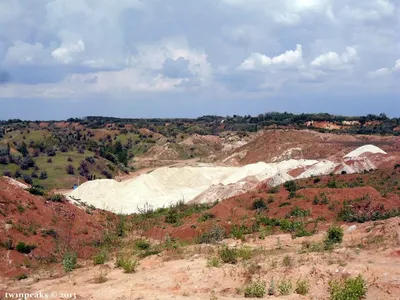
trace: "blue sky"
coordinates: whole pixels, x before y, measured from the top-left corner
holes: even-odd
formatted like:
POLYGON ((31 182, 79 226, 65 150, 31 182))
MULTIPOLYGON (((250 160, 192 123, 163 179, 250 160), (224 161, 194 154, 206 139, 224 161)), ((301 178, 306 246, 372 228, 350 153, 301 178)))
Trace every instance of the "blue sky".
POLYGON ((354 115, 384 112, 391 116, 400 116, 400 2, 396 0, 216 0, 142 0, 0 0, 0 119, 16 118, 31 119, 60 119, 74 116, 99 115, 130 117, 194 117, 205 114, 257 114, 269 111, 312 112, 327 112, 354 115))

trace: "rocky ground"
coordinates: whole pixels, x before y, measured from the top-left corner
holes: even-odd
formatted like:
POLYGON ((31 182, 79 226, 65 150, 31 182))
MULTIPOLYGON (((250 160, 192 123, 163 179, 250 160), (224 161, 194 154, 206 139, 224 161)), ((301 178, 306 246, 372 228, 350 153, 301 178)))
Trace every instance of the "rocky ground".
POLYGON ((266 299, 330 299, 328 291, 328 282, 333 279, 351 277, 361 274, 367 282, 368 293, 365 299, 400 299, 400 218, 394 218, 386 221, 370 222, 355 226, 343 226, 345 233, 343 243, 330 251, 320 250, 312 253, 305 245, 317 243, 324 239, 324 232, 308 237, 292 239, 290 235, 271 235, 263 240, 248 236, 244 242, 225 240, 221 243, 241 249, 250 249, 249 254, 234 264, 222 264, 218 266, 207 266, 211 257, 216 257, 221 245, 198 245, 182 247, 143 259, 134 274, 126 274, 115 266, 115 261, 111 260, 104 265, 94 267, 91 263, 82 261, 80 267, 67 275, 53 271, 41 271, 26 280, 18 281, 2 280, 1 285, 3 293, 24 292, 32 292, 53 293, 57 299, 123 299, 244 299, 244 289, 251 281, 265 281, 268 288, 272 280, 275 284, 274 295, 265 295, 266 299), (309 292, 303 296, 295 293, 296 284, 299 279, 309 281, 309 292), (279 284, 284 280, 289 281, 293 284, 288 296, 280 296, 279 284))

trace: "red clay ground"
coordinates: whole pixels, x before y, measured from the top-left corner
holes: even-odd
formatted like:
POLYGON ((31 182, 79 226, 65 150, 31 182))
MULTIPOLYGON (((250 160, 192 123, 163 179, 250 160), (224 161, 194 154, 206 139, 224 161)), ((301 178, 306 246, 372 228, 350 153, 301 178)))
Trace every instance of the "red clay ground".
POLYGON ((0 176, 0 275, 15 276, 24 273, 28 274, 32 268, 41 264, 59 261, 65 251, 69 248, 77 252, 79 257, 86 258, 91 257, 95 249, 92 245, 96 242, 101 242, 105 230, 115 222, 115 215, 102 211, 87 211, 68 202, 60 203, 48 201, 43 197, 32 195, 27 191, 10 183, 9 179, 0 176), (21 254, 15 248, 20 241, 37 247, 28 254, 21 254))
POLYGON ((339 214, 344 207, 344 202, 350 201, 353 209, 359 215, 366 214, 370 215, 374 211, 384 212, 400 208, 400 170, 387 169, 374 171, 366 174, 359 174, 326 176, 301 180, 296 182, 299 189, 296 193, 296 197, 290 199, 289 194, 281 185, 279 192, 271 193, 271 188, 261 185, 257 190, 226 199, 207 211, 184 218, 179 226, 168 224, 161 218, 157 225, 145 234, 156 239, 162 239, 167 236, 188 241, 193 241, 204 233, 209 232, 212 227, 216 225, 224 227, 229 234, 234 224, 250 227, 255 223, 257 211, 252 210, 252 204, 257 199, 263 199, 269 208, 258 215, 276 219, 286 218, 296 207, 309 211, 309 215, 303 218, 287 217, 291 219, 300 220, 305 223, 308 230, 317 229, 326 229, 326 224, 335 222, 342 223, 339 219, 339 214), (204 213, 209 213, 215 216, 204 222, 198 220, 204 213), (335 181, 337 188, 330 188, 326 186, 335 181))

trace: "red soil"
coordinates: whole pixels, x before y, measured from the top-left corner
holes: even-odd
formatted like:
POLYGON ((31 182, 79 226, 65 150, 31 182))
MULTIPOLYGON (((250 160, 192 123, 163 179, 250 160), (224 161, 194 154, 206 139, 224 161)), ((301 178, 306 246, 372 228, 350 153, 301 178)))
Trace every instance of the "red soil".
POLYGON ((59 260, 68 248, 77 252, 79 257, 89 258, 96 249, 91 246, 94 242, 101 241, 107 218, 115 221, 113 214, 101 211, 94 211, 90 215, 84 210, 70 203, 57 203, 48 201, 43 197, 35 196, 21 188, 11 184, 5 177, 0 177, 0 275, 13 276, 23 273, 29 273, 27 266, 37 266, 43 263, 59 260), (15 246, 20 242, 37 246, 30 254, 22 254, 16 251, 15 246), (13 246, 11 250, 6 245, 10 240, 13 246))
MULTIPOLYGON (((394 193, 389 193, 385 198, 377 190, 370 186, 349 188, 329 188, 323 187, 332 178, 329 176, 324 176, 318 184, 313 183, 313 179, 306 179, 297 182, 297 185, 307 187, 297 191, 297 197, 290 199, 289 194, 282 186, 277 194, 269 194, 269 188, 261 185, 259 189, 224 200, 206 212, 213 214, 216 217, 204 222, 198 222, 198 218, 203 214, 196 214, 184 219, 184 224, 176 227, 167 224, 153 228, 146 233, 149 236, 156 239, 162 239, 167 235, 171 237, 190 241, 208 231, 216 224, 225 228, 229 234, 232 225, 240 225, 244 224, 249 227, 254 223, 255 219, 256 211, 252 209, 252 205, 255 200, 262 198, 267 204, 269 198, 273 198, 273 203, 268 203, 268 211, 261 213, 270 218, 280 219, 286 217, 293 219, 293 217, 288 217, 295 207, 310 211, 310 215, 304 218, 303 222, 314 220, 321 218, 325 220, 318 223, 317 229, 325 229, 331 224, 338 221, 338 215, 342 208, 345 201, 355 200, 352 206, 359 213, 366 213, 374 211, 387 211, 400 207, 400 198, 398 194, 394 193), (320 201, 326 196, 328 203, 324 203, 314 204, 313 201, 316 196, 320 201), (283 203, 287 203, 288 205, 281 206, 283 203)), ((370 174, 355 174, 351 175, 337 175, 334 180, 340 181, 353 182, 358 178, 363 178, 366 182, 370 174)), ((315 225, 312 221, 307 228, 310 229, 315 225)), ((388 174, 393 171, 387 170, 388 174)))

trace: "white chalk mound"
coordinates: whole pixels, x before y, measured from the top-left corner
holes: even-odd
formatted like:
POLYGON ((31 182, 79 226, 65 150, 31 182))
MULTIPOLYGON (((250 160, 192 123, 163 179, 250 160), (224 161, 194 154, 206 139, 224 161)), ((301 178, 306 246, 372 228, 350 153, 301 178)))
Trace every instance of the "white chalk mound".
MULTIPOLYGON (((346 166, 343 162, 337 163, 327 160, 297 160, 291 159, 275 163, 269 163, 261 162, 240 167, 222 167, 206 164, 200 164, 195 166, 175 167, 161 167, 150 173, 144 174, 132 179, 121 182, 105 179, 86 182, 68 195, 72 199, 76 199, 102 209, 124 214, 135 213, 148 204, 154 208, 165 207, 182 200, 186 202, 192 201, 202 203, 211 202, 228 198, 250 190, 256 187, 259 183, 264 182, 272 186, 279 185, 290 180, 328 174, 332 172, 340 172, 345 167, 349 174, 360 170, 374 168, 373 164, 369 160, 357 162, 356 167, 346 166), (305 171, 295 177, 289 176, 290 171, 300 169, 305 171)), ((358 148, 344 157, 347 158, 358 157, 366 152, 386 154, 383 150, 371 145, 358 148)))
POLYGON ((373 145, 364 145, 349 153, 344 156, 344 158, 356 158, 366 153, 379 154, 387 154, 387 153, 378 147, 373 145))

